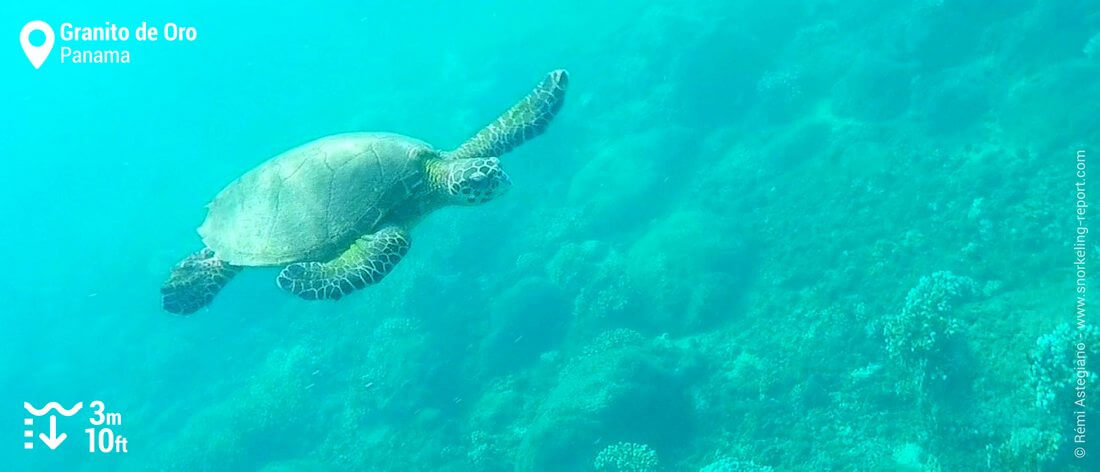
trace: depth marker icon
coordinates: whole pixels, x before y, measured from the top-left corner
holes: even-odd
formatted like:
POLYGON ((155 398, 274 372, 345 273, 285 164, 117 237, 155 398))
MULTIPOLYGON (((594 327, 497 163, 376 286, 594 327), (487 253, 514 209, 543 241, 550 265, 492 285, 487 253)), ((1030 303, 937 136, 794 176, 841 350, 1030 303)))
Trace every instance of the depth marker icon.
MULTIPOLYGON (((41 417, 54 410, 59 414, 66 417, 74 416, 82 407, 83 403, 79 402, 69 409, 64 409, 61 405, 56 402, 50 402, 44 407, 40 409, 34 407, 28 402, 24 402, 24 407, 30 415, 41 417)), ((55 415, 49 414, 49 423, 50 427, 48 436, 44 433, 40 433, 38 436, 43 443, 52 450, 57 448, 67 437, 66 433, 57 434, 57 419, 55 415)), ((29 428, 24 430, 24 438, 32 438, 32 441, 24 441, 24 449, 33 449, 33 432, 29 427, 33 425, 33 418, 24 418, 24 425, 29 428)))

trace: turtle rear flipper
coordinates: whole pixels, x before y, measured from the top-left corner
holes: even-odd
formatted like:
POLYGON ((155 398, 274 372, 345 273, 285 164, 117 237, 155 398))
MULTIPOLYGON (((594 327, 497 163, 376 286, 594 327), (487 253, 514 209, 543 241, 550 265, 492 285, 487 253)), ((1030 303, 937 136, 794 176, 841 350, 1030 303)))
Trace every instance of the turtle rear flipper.
POLYGON ((340 255, 334 259, 327 262, 305 262, 290 264, 281 271, 277 278, 278 287, 307 300, 329 299, 336 300, 366 286, 379 282, 391 271, 407 252, 410 246, 410 240, 405 230, 395 226, 390 226, 368 235, 362 236, 340 255))
POLYGON ((445 156, 450 159, 461 159, 477 157, 498 157, 542 133, 563 105, 568 82, 568 73, 560 69, 552 72, 528 95, 458 148, 445 156))
POLYGON ((214 257, 214 252, 207 247, 180 261, 172 270, 170 277, 161 288, 163 308, 169 312, 182 315, 191 314, 210 303, 221 289, 240 271, 241 267, 232 265, 214 257))

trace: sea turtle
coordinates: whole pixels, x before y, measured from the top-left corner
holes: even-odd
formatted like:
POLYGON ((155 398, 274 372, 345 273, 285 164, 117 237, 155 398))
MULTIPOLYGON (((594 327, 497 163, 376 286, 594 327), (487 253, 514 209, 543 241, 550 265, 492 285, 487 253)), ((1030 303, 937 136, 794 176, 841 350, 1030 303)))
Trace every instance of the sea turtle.
POLYGON ((210 303, 218 292, 244 267, 273 266, 283 267, 276 280, 278 287, 307 300, 336 299, 383 279, 410 249, 410 230, 423 216, 445 205, 479 205, 504 193, 511 185, 497 158, 542 132, 562 106, 569 76, 564 70, 555 70, 528 95, 454 151, 443 152, 422 141, 393 133, 349 133, 324 137, 285 152, 252 169, 225 187, 208 206, 208 215, 198 231, 205 246, 175 265, 161 290, 164 310, 187 315, 210 303))

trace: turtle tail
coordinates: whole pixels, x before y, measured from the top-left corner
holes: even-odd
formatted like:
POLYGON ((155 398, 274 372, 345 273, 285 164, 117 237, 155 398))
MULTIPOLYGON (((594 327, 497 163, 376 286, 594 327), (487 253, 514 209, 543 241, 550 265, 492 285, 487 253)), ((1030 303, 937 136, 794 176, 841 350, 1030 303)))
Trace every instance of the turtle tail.
POLYGON ((223 287, 240 271, 241 267, 232 265, 215 257, 211 249, 205 248, 182 260, 173 268, 170 276, 161 289, 163 309, 171 313, 185 315, 190 314, 209 304, 223 287))
POLYGON ((455 150, 444 156, 449 159, 459 159, 481 157, 499 157, 525 142, 541 134, 562 107, 568 83, 568 73, 560 69, 549 73, 545 79, 529 94, 455 150))

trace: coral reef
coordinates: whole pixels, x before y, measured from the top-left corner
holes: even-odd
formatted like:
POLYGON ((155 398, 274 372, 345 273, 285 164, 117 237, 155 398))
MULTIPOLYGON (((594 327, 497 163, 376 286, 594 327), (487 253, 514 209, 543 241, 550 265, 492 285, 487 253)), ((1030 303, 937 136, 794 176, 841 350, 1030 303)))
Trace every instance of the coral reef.
POLYGON ((957 320, 953 318, 954 305, 978 295, 977 283, 967 277, 957 276, 950 272, 936 272, 928 276, 922 277, 916 286, 909 291, 906 297, 905 304, 900 313, 886 320, 883 329, 887 353, 907 367, 916 371, 918 376, 942 380, 950 373, 949 352, 961 329, 957 320))
POLYGON ((644 444, 630 443, 615 443, 604 448, 596 457, 593 464, 596 471, 601 472, 658 472, 661 463, 656 452, 644 444))

